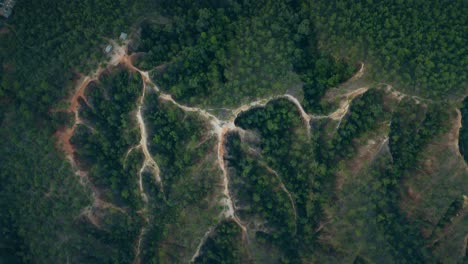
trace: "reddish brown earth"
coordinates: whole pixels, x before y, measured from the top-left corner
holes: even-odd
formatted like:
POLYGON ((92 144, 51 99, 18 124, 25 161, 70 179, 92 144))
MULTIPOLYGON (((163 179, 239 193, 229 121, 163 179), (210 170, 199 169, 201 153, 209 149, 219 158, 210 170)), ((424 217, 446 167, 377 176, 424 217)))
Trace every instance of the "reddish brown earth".
MULTIPOLYGON (((86 89, 92 80, 90 77, 86 77, 82 82, 70 100, 68 100, 70 103, 69 107, 65 111, 68 113, 75 113, 75 120, 72 128, 64 128, 60 129, 55 133, 59 146, 65 152, 66 156, 75 167, 76 164, 74 158, 74 154, 75 150, 74 146, 71 144, 70 140, 74 133, 75 128, 79 122, 78 116, 79 106, 79 99, 82 99, 88 104, 85 94, 86 89)), ((55 109, 50 111, 56 111, 55 109)))
POLYGON ((57 136, 58 143, 61 148, 65 153, 67 157, 74 166, 74 160, 73 155, 75 151, 75 149, 71 143, 70 144, 70 140, 73 135, 75 126, 72 127, 74 128, 67 128, 59 130, 55 133, 56 138, 57 136))

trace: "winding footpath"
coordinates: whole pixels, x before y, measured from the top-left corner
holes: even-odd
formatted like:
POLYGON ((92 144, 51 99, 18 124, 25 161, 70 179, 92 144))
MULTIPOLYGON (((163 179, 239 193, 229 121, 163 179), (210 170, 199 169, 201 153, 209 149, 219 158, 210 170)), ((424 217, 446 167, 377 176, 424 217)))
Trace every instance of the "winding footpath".
POLYGON ((147 84, 143 83, 143 89, 142 94, 139 100, 138 107, 136 114, 136 118, 139 126, 140 134, 140 142, 137 148, 141 148, 144 156, 144 161, 139 172, 139 186, 142 197, 145 202, 148 202, 148 198, 144 191, 143 184, 143 172, 148 168, 154 177, 156 182, 160 185, 161 190, 164 194, 163 184, 160 175, 160 171, 159 167, 156 162, 153 158, 148 149, 147 139, 148 137, 146 127, 143 119, 142 110, 143 105, 146 91, 146 85, 147 84))
MULTIPOLYGON (((99 68, 91 75, 82 80, 71 99, 67 112, 73 112, 75 116, 75 122, 72 128, 57 133, 58 139, 71 163, 77 170, 77 174, 81 177, 86 177, 88 173, 78 168, 74 155, 75 150, 70 141, 75 129, 78 124, 83 123, 79 116, 79 98, 89 105, 85 96, 85 92, 90 83, 97 80, 103 71, 110 66, 122 65, 131 71, 137 72, 141 75, 143 84, 141 96, 138 100, 135 116, 140 132, 140 139, 139 144, 130 148, 124 158, 124 164, 128 156, 134 150, 141 149, 144 156, 144 161, 138 173, 138 184, 140 193, 144 203, 148 205, 148 197, 144 190, 143 177, 145 171, 149 171, 164 194, 163 179, 160 174, 160 168, 148 149, 147 130, 143 114, 145 94, 150 85, 159 95, 160 99, 172 103, 184 111, 196 113, 208 121, 211 126, 211 133, 217 136, 217 164, 222 172, 222 197, 220 201, 223 208, 218 225, 224 219, 230 219, 236 223, 242 231, 244 237, 248 242, 247 228, 236 214, 235 202, 230 192, 228 171, 224 158, 227 150, 225 144, 226 135, 230 132, 237 132, 243 135, 245 131, 235 125, 236 118, 241 114, 257 107, 263 107, 271 101, 283 98, 294 104, 300 115, 309 136, 311 131, 310 120, 320 118, 328 118, 339 121, 338 127, 348 110, 352 100, 357 96, 366 92, 369 87, 363 87, 344 95, 345 100, 341 102, 339 108, 329 115, 323 116, 309 115, 303 108, 298 99, 289 94, 273 96, 242 105, 236 109, 228 109, 231 113, 231 117, 227 120, 221 120, 204 109, 183 105, 175 101, 171 95, 161 91, 151 79, 147 71, 143 71, 134 66, 132 62, 132 57, 127 54, 126 44, 116 47, 108 65, 104 68, 99 68)), ((147 224, 143 226, 137 239, 135 263, 140 263, 141 244, 149 221, 147 220, 147 224)), ((295 219, 297 217, 296 207, 292 195, 286 188, 277 173, 268 167, 269 171, 278 177, 281 189, 289 196, 294 212, 295 219)), ((206 240, 216 227, 212 225, 200 241, 192 258, 193 262, 199 254, 202 247, 206 240)), ((351 79, 360 78, 364 72, 364 66, 362 62, 361 69, 351 79)), ((142 209, 147 214, 147 205, 142 209)))
POLYGON ((286 187, 283 182, 282 179, 276 171, 266 164, 262 164, 266 169, 268 172, 276 176, 276 177, 279 182, 280 187, 282 190, 282 191, 286 193, 289 199, 293 210, 295 223, 295 228, 294 235, 297 231, 297 211, 296 207, 295 202, 291 194, 286 187))

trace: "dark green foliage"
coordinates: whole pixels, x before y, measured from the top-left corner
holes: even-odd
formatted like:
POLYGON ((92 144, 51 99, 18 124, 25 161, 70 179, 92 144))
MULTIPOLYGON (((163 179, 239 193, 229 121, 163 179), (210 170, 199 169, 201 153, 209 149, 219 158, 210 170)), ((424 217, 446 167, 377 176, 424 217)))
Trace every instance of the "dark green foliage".
MULTIPOLYGON (((244 129, 253 130, 260 134, 260 146, 262 158, 266 164, 276 171, 295 201, 298 218, 296 222, 297 234, 285 236, 286 239, 280 239, 278 243, 286 253, 288 258, 297 260, 299 255, 310 251, 316 237, 314 230, 319 223, 322 212, 321 207, 328 199, 333 178, 326 178, 327 173, 324 166, 314 160, 314 146, 312 141, 307 137, 304 125, 294 104, 284 99, 280 99, 268 103, 264 108, 254 109, 239 116, 236 120, 236 124, 244 129)), ((239 163, 242 172, 253 180, 260 175, 246 170, 246 164, 239 163)), ((290 232, 292 224, 290 219, 282 232, 290 232)), ((262 197, 258 189, 252 195, 262 197)), ((263 203, 271 203, 275 201, 270 198, 263 203)))
POLYGON ((102 220, 103 230, 84 222, 76 227, 83 233, 89 233, 87 240, 83 242, 80 257, 83 261, 99 263, 113 261, 131 262, 134 257, 134 240, 137 236, 142 222, 141 218, 136 212, 142 206, 140 196, 137 190, 137 176, 138 170, 141 165, 141 158, 131 155, 124 159, 128 150, 138 143, 138 131, 134 129, 136 125, 131 114, 136 109, 136 102, 141 90, 142 84, 139 75, 135 74, 130 75, 125 71, 117 69, 116 71, 101 77, 99 82, 91 84, 87 89, 87 104, 85 100, 80 100, 80 117, 86 125, 79 124, 71 140, 76 149, 76 157, 83 170, 89 171, 89 179, 101 192, 101 199, 105 199, 124 208, 128 208, 128 212, 111 211, 105 212, 105 216, 102 220), (97 244, 102 246, 102 252, 95 254, 88 244, 97 244))
MULTIPOLYGON (((103 57, 102 49, 108 42, 105 37, 114 35, 121 31, 127 31, 131 8, 129 1, 52 1, 44 2, 36 1, 17 1, 12 17, 5 23, 6 33, 0 33, 0 88, 1 132, 3 140, 0 145, 2 161, 0 166, 2 185, 0 192, 2 204, 1 208, 0 262, 15 263, 14 259, 25 262, 48 263, 83 259, 82 263, 101 263, 112 262, 112 258, 131 262, 128 258, 111 254, 105 251, 97 252, 101 247, 95 240, 88 240, 89 231, 80 230, 81 222, 77 220, 81 210, 90 202, 62 154, 56 152, 54 130, 68 123, 68 118, 57 112, 49 113, 49 109, 69 92, 64 88, 71 84, 70 80, 76 78, 74 72, 89 72, 103 57), (87 253, 101 257, 86 258, 87 253), (3 245, 8 245, 5 252, 3 245)), ((131 231, 126 238, 131 237, 131 231)))
POLYGON ((392 160, 384 159, 378 163, 373 171, 374 175, 380 182, 373 198, 375 202, 377 211, 377 221, 384 232, 388 243, 393 247, 394 251, 392 254, 400 259, 402 263, 425 263, 426 260, 431 258, 430 253, 425 246, 424 241, 417 226, 412 224, 405 216, 399 207, 400 195, 400 184, 404 175, 410 176, 409 171, 415 168, 419 156, 421 151, 428 143, 435 136, 443 132, 447 131, 446 122, 448 118, 448 114, 445 107, 440 104, 431 104, 426 108, 421 105, 415 104, 412 99, 404 99, 400 104, 392 119, 389 144, 392 160))
POLYGON ((0 140, 0 179, 2 183, 0 187, 0 263, 45 263, 58 261, 65 262, 67 256, 73 256, 72 248, 74 244, 85 236, 74 229, 73 224, 81 209, 89 203, 89 198, 86 191, 79 184, 68 164, 55 149, 55 138, 51 137, 52 132, 47 126, 37 129, 31 126, 32 120, 20 114, 9 112, 0 127, 0 137, 7 140, 0 140), (14 120, 26 120, 30 123, 14 122, 14 120))
POLYGON ((336 60, 328 54, 323 52, 318 52, 318 54, 313 57, 304 56, 304 60, 308 62, 308 64, 301 74, 301 79, 303 82, 304 101, 303 106, 306 111, 311 112, 326 112, 328 109, 320 103, 320 99, 325 93, 328 88, 336 86, 349 78, 355 69, 342 60, 336 60))
MULTIPOLYGON (((248 263, 246 244, 273 249, 279 261, 285 263, 305 263, 321 251, 330 258, 343 253, 333 243, 325 244, 328 226, 334 219, 329 210, 338 199, 335 174, 340 161, 353 157, 358 139, 375 130, 393 109, 387 109, 381 90, 372 89, 355 100, 336 132, 324 135, 318 128, 309 137, 295 105, 282 98, 242 114, 234 121, 256 139, 244 142, 234 133, 226 139, 227 150, 224 158, 229 167, 230 188, 236 192, 233 200, 241 204, 235 214, 242 220, 263 219, 266 228, 245 235, 237 224, 231 221, 218 222, 221 210, 218 206, 221 173, 217 167, 215 137, 205 128, 209 125, 194 113, 185 113, 169 102, 158 101, 157 94, 148 93, 142 110, 148 130, 148 147, 161 169, 164 191, 147 170, 142 175, 144 191, 148 196, 148 204, 142 202, 138 188, 138 172, 142 163, 141 150, 135 150, 125 158, 128 149, 138 144, 140 131, 134 117, 142 87, 140 77, 121 71, 105 75, 89 87, 86 101, 80 99, 80 114, 83 124, 78 126, 72 139, 79 168, 87 171, 101 202, 111 202, 119 209, 93 207, 96 222, 86 218, 86 207, 91 205, 90 191, 82 186, 56 146, 55 130, 71 125, 72 117, 56 110, 67 106, 62 102, 80 73, 87 74, 105 59, 102 49, 122 31, 129 33, 138 13, 143 22, 140 43, 131 51, 142 52, 138 66, 150 70, 155 82, 180 102, 208 106, 231 107, 255 98, 263 98, 302 87, 304 108, 309 112, 327 112, 329 107, 320 100, 329 87, 336 86, 352 75, 361 59, 377 80, 397 82, 408 91, 434 98, 449 95, 463 95, 466 90, 466 6, 462 0, 421 1, 350 1, 262 0, 258 1, 220 0, 188 1, 184 0, 138 1, 125 0, 37 1, 26 0, 17 2, 14 13, 0 33, 0 192, 0 263, 130 263, 134 261, 137 239, 141 236, 141 263, 179 263, 188 260, 200 238, 212 226, 213 231, 202 248, 197 263, 248 263)), ((393 115, 389 140, 391 156, 377 157, 369 172, 373 177, 365 190, 365 215, 356 209, 352 213, 384 237, 385 249, 400 263, 427 263, 433 260, 432 251, 417 224, 401 210, 403 183, 420 164, 421 151, 446 129, 449 106, 431 102, 427 106, 405 98, 393 115)), ((435 222, 430 239, 435 238, 454 222, 464 203, 458 197, 435 222)), ((466 160, 468 148, 468 102, 466 98, 462 109, 463 121, 459 143, 466 160)), ((385 262, 368 256, 364 247, 362 251, 352 253, 354 263, 385 262)))
POLYGON ((461 109, 460 109, 462 117, 462 126, 459 133, 459 149, 461 154, 463 155, 466 162, 468 161, 468 97, 466 97, 463 102, 463 105, 461 109))
POLYGON ((192 4, 183 3, 186 8, 163 6, 168 22, 144 26, 141 50, 150 52, 144 63, 146 67, 151 62, 155 66, 163 64, 153 75, 160 86, 169 91, 179 100, 193 104, 224 106, 237 105, 243 101, 285 91, 300 81, 293 72, 293 54, 298 52, 294 39, 299 38, 298 32, 301 27, 305 34, 308 30, 308 24, 301 25, 301 20, 291 3, 267 0, 253 3, 230 1, 216 3, 209 1, 198 1, 192 4))
POLYGON ((28 0, 18 2, 15 7, 15 14, 8 20, 7 25, 10 29, 8 34, 0 34, 0 61, 7 65, 9 74, 1 83, 0 93, 26 105, 28 109, 33 109, 41 114, 45 115, 49 107, 65 96, 67 92, 64 88, 74 76, 72 72, 81 72, 85 73, 95 68, 97 63, 104 58, 103 48, 109 43, 107 37, 116 38, 118 33, 129 29, 129 20, 134 14, 131 7, 135 4, 128 0, 118 1, 109 0, 99 1, 90 0, 69 2, 57 0, 42 2, 28 0))
POLYGON ((313 15, 311 11, 311 5, 315 5, 315 3, 304 1, 297 1, 301 3, 301 7, 297 9, 297 15, 300 21, 293 39, 295 44, 295 48, 293 56, 293 64, 294 70, 300 77, 303 87, 304 99, 303 106, 306 111, 311 112, 323 112, 327 110, 320 102, 321 97, 325 94, 326 90, 331 87, 336 86, 350 77, 355 70, 352 66, 342 59, 338 60, 325 51, 318 49, 317 42, 317 37, 315 33, 315 27, 313 15))
POLYGON ((111 199, 115 198, 137 208, 140 198, 136 190, 137 174, 140 162, 127 163, 121 158, 126 156, 126 152, 132 147, 138 143, 139 131, 135 129, 136 123, 130 113, 136 109, 136 102, 141 90, 141 79, 138 74, 129 75, 124 71, 118 71, 101 78, 99 84, 88 86, 88 106, 82 100, 80 115, 90 127, 80 125, 71 141, 78 148, 76 157, 83 162, 85 169, 90 171, 91 181, 96 185, 112 191, 111 199))
POLYGON ((405 170, 413 167, 417 159, 417 155, 432 137, 443 132, 447 131, 447 126, 448 114, 446 108, 443 104, 431 104, 425 109, 410 99, 404 99, 400 104, 392 119, 389 144, 391 152, 395 165, 398 170, 405 170))
POLYGON ((161 17, 158 22, 144 22, 143 27, 141 44, 137 51, 147 52, 140 64, 146 68, 158 67, 154 75, 161 87, 171 92, 177 99, 194 104, 225 106, 235 105, 248 99, 263 97, 270 94, 283 92, 302 81, 306 104, 305 109, 322 111, 319 101, 326 89, 343 81, 351 75, 353 68, 341 60, 337 61, 329 55, 317 50, 315 37, 308 4, 296 2, 264 1, 250 3, 230 1, 216 3, 209 1, 198 1, 194 3, 181 3, 177 6, 160 3, 165 17, 161 17))
POLYGON ((219 210, 214 206, 214 193, 216 184, 219 179, 219 171, 212 167, 217 165, 213 162, 214 139, 207 130, 209 124, 195 113, 185 112, 170 102, 160 100, 157 94, 150 92, 145 95, 145 100, 142 112, 147 129, 149 150, 160 168, 160 176, 162 180, 164 192, 156 186, 160 186, 154 180, 154 175, 144 174, 144 186, 149 198, 149 223, 142 241, 142 262, 169 263, 177 263, 186 262, 191 256, 194 242, 198 243, 199 236, 203 236, 204 232, 213 224, 213 214, 219 214, 219 210))
MULTIPOLYGON (((162 178, 166 186, 166 194, 171 196, 171 186, 181 181, 190 174, 191 169, 202 159, 212 142, 207 134, 206 128, 207 124, 198 116, 191 113, 186 113, 171 103, 160 103, 156 94, 152 93, 147 95, 145 106, 145 110, 143 114, 148 124, 148 130, 151 134, 150 141, 150 149, 151 153, 155 153, 156 159, 161 169, 162 178)), ((199 194, 191 199, 200 199, 199 194)))
POLYGON ((131 263, 134 258, 134 241, 142 224, 139 216, 133 213, 128 215, 117 211, 107 211, 100 227, 93 226, 89 221, 77 219, 73 227, 79 234, 83 234, 83 238, 75 242, 70 251, 74 259, 77 263, 131 263))
POLYGON ((237 264, 246 263, 243 256, 243 251, 241 242, 242 234, 240 227, 234 221, 227 221, 218 225, 214 231, 212 236, 209 237, 201 249, 201 255, 195 259, 195 263, 201 263, 208 264, 214 263, 237 264))
POLYGON ((294 208, 286 193, 281 187, 281 178, 266 169, 267 165, 257 157, 248 154, 248 147, 242 144, 239 137, 234 134, 228 136, 227 143, 229 151, 229 166, 235 168, 237 173, 230 176, 232 188, 238 190, 236 197, 241 200, 247 209, 240 210, 238 213, 241 219, 246 219, 243 217, 251 217, 257 215, 268 222, 267 227, 273 230, 268 234, 277 244, 285 246, 283 241, 289 241, 295 233, 297 223, 294 218, 294 208))
POLYGON ((467 78, 466 67, 468 58, 466 49, 467 21, 467 6, 465 1, 461 0, 450 1, 446 0, 429 1, 421 0, 406 1, 396 0, 386 1, 366 0, 352 1, 335 0, 331 1, 316 1, 311 5, 318 29, 323 37, 323 45, 334 50, 341 50, 343 54, 369 59, 372 63, 376 77, 380 82, 384 79, 401 82, 409 93, 418 93, 435 98, 446 95, 466 93, 467 78), (359 50, 358 54, 352 54, 354 46, 359 50))
POLYGON ((377 215, 376 218, 379 228, 384 232, 386 242, 390 244, 393 250, 391 253, 400 263, 425 263, 425 260, 430 259, 430 254, 426 248, 419 230, 407 220, 405 216, 400 210, 398 206, 399 200, 399 193, 398 186, 402 172, 395 168, 388 158, 382 158, 377 160, 372 171, 378 182, 375 186, 377 187, 371 198, 375 205, 377 215))
POLYGON ((443 216, 439 221, 437 224, 437 228, 443 228, 448 224, 450 224, 455 217, 460 214, 463 209, 464 200, 463 197, 459 197, 452 202, 447 210, 443 216))
POLYGON ((353 264, 368 264, 369 262, 360 256, 357 256, 353 262, 353 264))
POLYGON ((352 142, 353 139, 365 132, 376 128, 378 121, 382 121, 385 116, 385 112, 383 104, 383 100, 384 92, 381 90, 375 89, 371 89, 354 100, 351 105, 349 110, 349 114, 345 116, 337 131, 337 135, 334 139, 333 148, 334 155, 338 157, 345 157, 354 153, 352 142))

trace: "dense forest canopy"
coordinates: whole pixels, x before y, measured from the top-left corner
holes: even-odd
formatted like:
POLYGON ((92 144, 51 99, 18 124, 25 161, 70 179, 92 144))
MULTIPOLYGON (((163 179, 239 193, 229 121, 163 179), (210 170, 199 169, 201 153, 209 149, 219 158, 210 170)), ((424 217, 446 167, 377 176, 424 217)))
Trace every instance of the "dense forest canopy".
POLYGON ((409 1, 241 0, 144 0, 24 1, 17 1, 10 19, 0 19, 0 152, 0 263, 337 263, 462 263, 466 256, 468 127, 466 24, 467 5, 464 0, 409 1), (117 50, 106 54, 104 50, 110 43, 117 50), (118 40, 121 32, 128 33, 128 41, 118 40))
POLYGON ((434 98, 440 98, 450 95, 462 95, 467 93, 467 82, 466 67, 468 63, 468 54, 466 46, 467 24, 467 16, 468 8, 465 1, 438 0, 434 1, 415 0, 407 1, 396 0, 388 1, 369 0, 351 1, 335 0, 337 1, 316 1, 312 6, 318 32, 324 36, 322 45, 341 52, 355 58, 364 58, 373 62, 374 74, 382 81, 398 82, 408 92, 434 98), (351 47, 355 52, 348 53, 351 47))

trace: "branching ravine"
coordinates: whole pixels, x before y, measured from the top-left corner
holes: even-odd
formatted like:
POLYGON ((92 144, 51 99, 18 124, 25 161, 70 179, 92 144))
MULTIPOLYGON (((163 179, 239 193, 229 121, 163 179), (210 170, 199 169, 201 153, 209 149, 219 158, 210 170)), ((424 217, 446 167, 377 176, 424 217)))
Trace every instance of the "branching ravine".
MULTIPOLYGON (((107 66, 98 68, 95 72, 85 77, 81 80, 70 101, 70 105, 65 112, 73 113, 75 117, 75 121, 71 128, 67 128, 63 130, 59 130, 56 134, 57 138, 73 168, 77 169, 75 173, 80 177, 80 183, 84 186, 88 185, 89 181, 88 176, 88 172, 80 169, 74 157, 75 149, 70 140, 73 135, 78 124, 84 124, 79 115, 79 99, 81 98, 87 105, 91 107, 85 96, 85 92, 90 83, 97 80, 107 67, 112 66, 116 66, 119 64, 129 65, 129 58, 127 55, 127 43, 119 46, 114 44, 116 47, 107 66)), ((159 168, 154 160, 149 153, 147 145, 147 138, 146 127, 143 120, 142 113, 142 107, 146 90, 146 84, 148 81, 148 75, 142 74, 143 82, 143 88, 141 97, 138 101, 138 105, 136 113, 136 117, 140 131, 141 137, 139 145, 134 146, 127 151, 124 160, 124 164, 131 151, 137 148, 141 148, 145 158, 144 162, 138 174, 139 178, 139 188, 143 200, 147 203, 148 199, 143 187, 142 175, 146 168, 149 168, 155 177, 156 182, 160 184, 162 191, 163 187, 159 172, 159 168)), ((99 223, 97 219, 92 213, 92 208, 100 207, 109 208, 113 208, 122 212, 122 209, 110 203, 102 201, 98 197, 98 190, 93 186, 91 186, 93 199, 93 204, 85 208, 80 215, 86 216, 90 222, 98 227, 99 223)), ((147 225, 143 225, 137 240, 137 244, 135 262, 139 263, 139 257, 141 248, 141 244, 147 225)), ((147 215, 142 215, 147 224, 149 222, 147 215)), ((143 213, 147 210, 145 205, 143 213)))
MULTIPOLYGON (((233 124, 237 117, 242 113, 257 107, 263 107, 271 101, 283 98, 291 102, 297 107, 306 128, 307 134, 310 135, 310 120, 314 117, 305 112, 301 104, 296 98, 289 94, 273 96, 255 101, 241 106, 234 110, 230 110, 232 114, 231 118, 227 120, 221 120, 212 114, 201 108, 182 105, 173 99, 172 95, 162 92, 155 83, 152 82, 147 71, 143 71, 135 67, 132 63, 129 56, 124 56, 121 61, 125 66, 131 70, 140 73, 145 87, 151 85, 156 92, 159 93, 159 98, 172 103, 184 111, 197 113, 210 122, 212 133, 217 136, 217 163, 222 172, 222 176, 223 186, 221 203, 224 209, 221 215, 223 219, 231 219, 241 228, 244 238, 248 239, 247 234, 247 229, 236 214, 234 202, 229 190, 229 178, 226 166, 224 160, 224 155, 226 151, 224 141, 227 133, 235 131, 242 133, 246 131, 233 124)), ((347 112, 350 102, 358 95, 367 91, 367 88, 361 88, 346 95, 346 102, 341 105, 339 109, 327 117, 333 119, 342 118, 347 112)), ((142 140, 140 144, 145 154, 145 164, 157 165, 151 157, 149 151, 145 150, 146 142, 146 129, 141 115, 142 99, 139 106, 137 115, 142 133, 142 140)), ((192 258, 193 262, 200 253, 200 250, 208 237, 214 229, 214 227, 210 227, 201 240, 192 258)), ((291 195, 282 182, 280 180, 282 188, 288 195, 293 206, 295 218, 297 218, 297 214, 294 202, 291 195)), ((141 181, 141 175, 142 171, 140 171, 140 183, 141 181)), ((160 177, 158 181, 162 184, 160 177)), ((141 243, 141 236, 138 241, 141 243)), ((139 188, 142 190, 141 183, 139 188)), ((142 231, 140 235, 145 234, 142 231)), ((273 173, 279 177, 274 171, 273 173)), ((363 68, 361 67, 361 73, 363 68)))
MULTIPOLYGON (((227 133, 235 131, 241 134, 246 132, 234 124, 236 118, 242 113, 257 107, 262 107, 274 100, 283 98, 293 103, 298 110, 308 135, 310 135, 310 120, 318 118, 328 118, 339 121, 338 126, 348 111, 351 101, 357 96, 367 91, 368 87, 363 87, 348 93, 337 110, 329 115, 323 116, 311 115, 306 112, 297 98, 289 94, 273 96, 242 105, 236 109, 224 109, 231 112, 231 117, 227 120, 220 120, 216 116, 201 108, 182 105, 175 101, 172 96, 161 91, 152 81, 147 71, 142 71, 133 65, 131 58, 127 53, 126 45, 117 46, 106 68, 98 68, 95 73, 83 79, 71 100, 71 106, 66 110, 75 114, 75 123, 72 128, 56 133, 72 165, 76 168, 76 163, 73 156, 74 148, 69 141, 78 123, 82 123, 78 113, 78 98, 82 98, 88 103, 84 95, 85 90, 89 83, 98 79, 101 73, 109 66, 124 65, 127 69, 137 72, 141 75, 143 83, 142 93, 139 99, 135 116, 140 130, 140 140, 139 144, 130 148, 125 155, 124 164, 130 152, 140 147, 145 158, 143 163, 138 173, 138 185, 143 200, 147 204, 148 198, 143 185, 143 174, 147 169, 152 173, 162 192, 164 192, 159 166, 152 156, 148 149, 147 132, 142 112, 145 94, 149 84, 158 94, 161 100, 169 101, 184 111, 197 113, 209 122, 211 126, 211 133, 217 136, 217 163, 222 172, 222 191, 223 197, 220 201, 224 208, 217 226, 222 219, 231 219, 241 228, 244 238, 248 239, 247 228, 237 216, 234 202, 229 189, 229 177, 224 158, 225 154, 225 138, 227 133)), ((298 218, 293 197, 284 185, 276 172, 268 167, 267 169, 279 178, 281 189, 288 195, 294 210, 294 217, 298 218)), ((137 240, 135 262, 140 263, 139 259, 142 241, 147 225, 143 225, 137 240)), ((192 261, 199 255, 202 246, 216 226, 212 226, 205 234, 197 248, 192 261)), ((351 79, 360 78, 364 72, 364 64, 361 64, 361 69, 351 79)), ((83 177, 88 176, 86 171, 77 170, 77 174, 83 177)))

